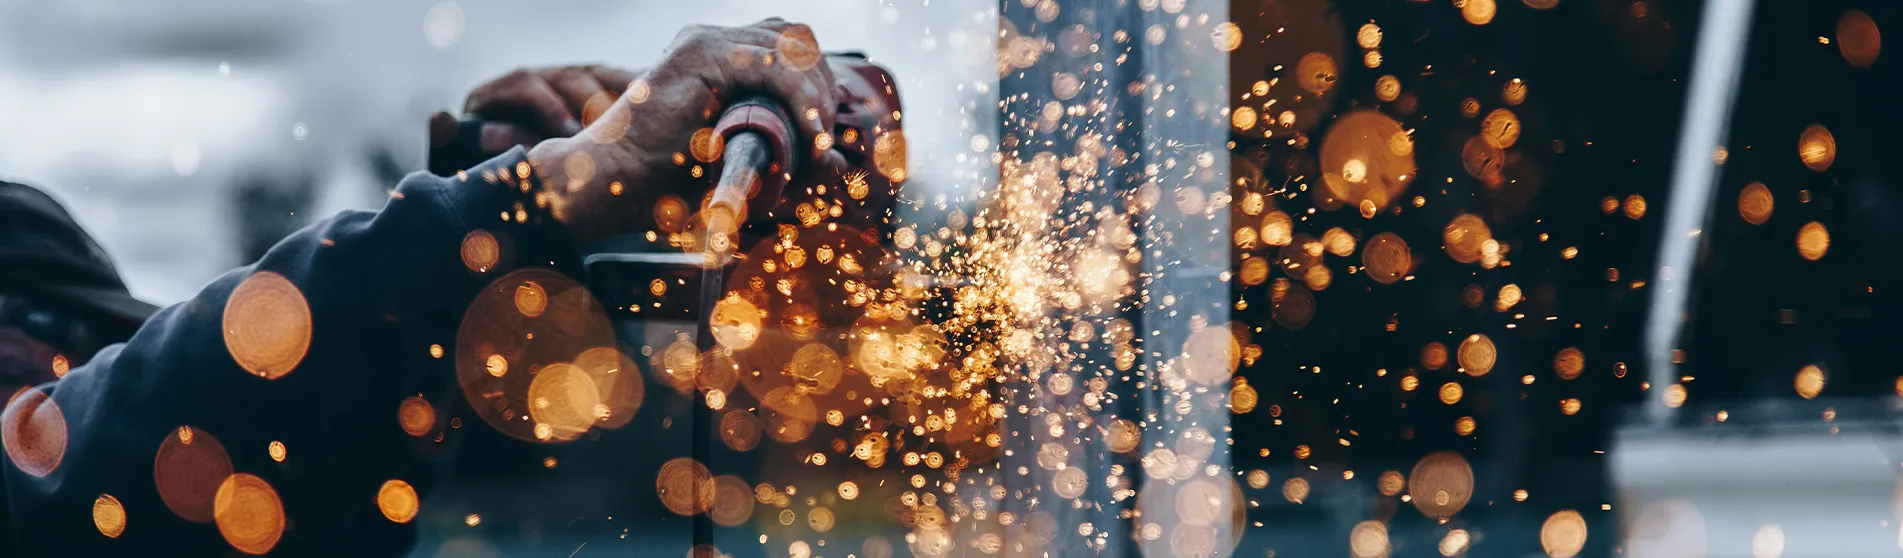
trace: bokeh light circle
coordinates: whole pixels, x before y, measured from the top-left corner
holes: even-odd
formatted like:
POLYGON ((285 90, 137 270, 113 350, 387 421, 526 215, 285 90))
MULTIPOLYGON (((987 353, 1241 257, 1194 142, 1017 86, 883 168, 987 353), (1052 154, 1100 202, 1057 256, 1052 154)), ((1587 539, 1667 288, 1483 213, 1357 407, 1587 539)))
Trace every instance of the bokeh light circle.
POLYGON ((218 529, 228 543, 245 554, 262 555, 271 551, 282 537, 287 522, 283 504, 274 488, 261 478, 250 474, 238 473, 229 476, 216 490, 213 512, 218 529))
POLYGON ((68 443, 68 425, 60 408, 47 392, 34 388, 28 388, 13 398, 0 415, 0 442, 9 458, 17 468, 28 475, 43 477, 53 472, 62 462, 68 443))
POLYGON ((1476 263, 1482 260, 1487 242, 1492 240, 1492 232, 1486 223, 1477 216, 1470 214, 1463 214, 1454 218, 1443 230, 1443 239, 1447 253, 1453 259, 1461 263, 1476 263))
POLYGON ((1379 521, 1368 520, 1357 523, 1351 530, 1349 540, 1351 555, 1356 558, 1383 558, 1388 556, 1390 545, 1387 526, 1379 521))
POLYGON ((1452 451, 1440 451, 1425 456, 1416 464, 1407 483, 1411 503, 1425 516, 1433 518, 1446 518, 1458 513, 1466 506, 1474 491, 1474 477, 1472 468, 1462 456, 1452 451))
POLYGON ((714 492, 713 501, 708 515, 715 524, 727 527, 734 527, 742 525, 751 517, 755 504, 753 489, 742 479, 733 475, 722 475, 713 479, 714 492))
POLYGON ((725 412, 722 416, 720 423, 720 435, 723 442, 731 449, 743 452, 752 450, 757 446, 763 434, 763 428, 760 420, 751 413, 741 409, 733 409, 725 412))
POLYGON ((434 427, 436 419, 435 410, 431 404, 420 396, 412 396, 407 398, 399 405, 398 414, 398 423, 405 432, 412 436, 423 436, 429 433, 434 427))
POLYGON ((1810 171, 1823 172, 1829 169, 1834 162, 1837 149, 1833 136, 1828 129, 1819 124, 1813 124, 1805 129, 1801 134, 1798 148, 1800 159, 1810 171))
POLYGON ((1552 514, 1542 525, 1540 538, 1543 549, 1551 558, 1571 558, 1578 555, 1583 550, 1588 534, 1587 524, 1579 512, 1572 510, 1562 510, 1552 514))
POLYGON ((1748 223, 1755 225, 1761 225, 1768 221, 1774 211, 1775 200, 1771 192, 1764 184, 1757 182, 1752 182, 1741 191, 1738 198, 1738 208, 1740 216, 1748 223))
POLYGON ((748 300, 736 294, 731 293, 716 303, 711 316, 710 328, 717 342, 722 346, 735 351, 749 349, 759 337, 761 333, 762 312, 748 300))
POLYGON ((1575 347, 1567 347, 1555 354, 1553 365, 1554 371, 1561 379, 1570 380, 1577 378, 1585 368, 1585 358, 1582 351, 1575 347))
POLYGON ((1822 392, 1826 385, 1827 376, 1821 368, 1815 365, 1806 365, 1798 371, 1794 379, 1794 388, 1797 394, 1804 399, 1814 399, 1822 392))
POLYGON ((667 462, 660 468, 656 478, 656 494, 669 511, 682 516, 690 516, 708 511, 715 503, 716 485, 713 477, 705 465, 689 457, 678 457, 667 462))
POLYGON ((1836 23, 1836 43, 1843 58, 1852 66, 1858 68, 1869 68, 1878 60, 1881 47, 1881 34, 1874 20, 1866 12, 1853 9, 1845 12, 1836 23))
POLYGON ((1825 226, 1818 222, 1813 221, 1801 226, 1796 241, 1797 250, 1800 256, 1807 260, 1815 261, 1824 257, 1830 248, 1830 235, 1825 226))
POLYGON ((305 356, 311 344, 312 326, 311 310, 303 294, 288 278, 270 271, 260 271, 243 280, 231 293, 225 305, 222 322, 225 346, 232 357, 243 369, 255 375, 274 380, 292 371, 305 356))
POLYGON ((1320 52, 1312 52, 1302 57, 1298 62, 1296 71, 1298 84, 1305 90, 1318 95, 1324 94, 1333 88, 1339 79, 1337 63, 1333 57, 1320 52))
POLYGON ((1397 121, 1377 111, 1364 109, 1354 111, 1339 117, 1333 122, 1322 141, 1320 160, 1323 181, 1331 197, 1350 207, 1358 207, 1367 201, 1377 208, 1385 207, 1403 194, 1415 177, 1415 163, 1411 148, 1400 153, 1390 145, 1397 137, 1410 146, 1405 132, 1397 121))
POLYGON ((197 523, 212 523, 215 517, 215 498, 221 486, 234 470, 229 455, 218 439, 206 431, 188 426, 182 426, 168 432, 159 447, 154 464, 154 473, 157 490, 162 500, 173 513, 186 520, 197 523))
POLYGON ((473 411, 487 424, 520 441, 567 441, 597 422, 626 424, 623 418, 631 414, 640 384, 627 371, 632 363, 596 349, 615 347, 614 332, 599 302, 585 288, 564 275, 545 269, 521 269, 499 277, 477 294, 464 313, 454 350, 457 378, 473 411), (556 376, 541 378, 551 368, 556 376))
POLYGON ((1483 134, 1481 136, 1485 142, 1494 147, 1502 149, 1513 147, 1521 135, 1521 124, 1518 118, 1511 110, 1500 108, 1492 111, 1485 117, 1482 123, 1483 134))
POLYGON ((461 244, 460 254, 466 268, 474 272, 483 273, 493 269, 500 257, 500 248, 496 238, 487 231, 479 229, 472 231, 465 236, 461 244))
POLYGON ((547 425, 554 439, 574 439, 594 424, 601 403, 600 395, 590 377, 572 364, 556 363, 543 368, 534 376, 529 389, 528 400, 530 417, 537 427, 547 425))
POLYGON ((1408 246, 1402 238, 1392 232, 1383 232, 1376 235, 1368 240, 1362 250, 1362 258, 1363 266, 1370 279, 1381 284, 1394 284, 1407 275, 1412 266, 1412 256, 1408 246))
POLYGON ((92 510, 93 521, 98 531, 104 536, 115 539, 122 535, 127 525, 127 517, 122 503, 116 498, 108 494, 102 494, 95 500, 92 510))
POLYGON ((1497 348, 1488 336, 1481 334, 1473 334, 1464 339, 1457 349, 1456 357, 1457 361, 1464 372, 1472 376, 1478 377, 1487 375, 1492 369, 1497 359, 1497 348))
POLYGON ((596 406, 590 413, 595 425, 604 428, 615 429, 626 425, 636 416, 645 396, 645 380, 632 359, 614 347, 595 347, 583 351, 571 364, 590 379, 596 391, 596 406))
POLYGON ((376 502, 383 516, 395 523, 408 523, 417 515, 420 505, 418 494, 412 486, 403 480, 391 479, 382 484, 378 492, 376 502))
POLYGON ((1382 473, 1378 478, 1377 483, 1377 487, 1381 494, 1388 496, 1395 496, 1400 494, 1405 487, 1406 483, 1406 479, 1400 472, 1390 470, 1382 473))

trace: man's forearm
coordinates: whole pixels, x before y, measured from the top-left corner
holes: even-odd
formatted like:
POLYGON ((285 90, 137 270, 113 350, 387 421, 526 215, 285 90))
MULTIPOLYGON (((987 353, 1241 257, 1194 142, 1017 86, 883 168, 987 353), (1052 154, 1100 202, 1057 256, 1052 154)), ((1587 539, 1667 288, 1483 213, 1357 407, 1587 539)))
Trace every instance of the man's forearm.
POLYGON ((276 245, 258 263, 227 273, 206 286, 194 299, 161 311, 126 344, 108 349, 58 382, 37 388, 51 399, 32 414, 9 412, 7 428, 60 433, 59 455, 48 468, 46 455, 13 455, 1 468, 12 531, 22 555, 120 553, 153 550, 202 555, 228 550, 217 526, 191 522, 169 507, 158 485, 173 482, 154 466, 161 443, 185 427, 221 441, 234 472, 256 475, 275 489, 289 525, 274 550, 300 553, 384 542, 401 551, 413 535, 377 512, 377 492, 386 480, 399 479, 427 494, 433 477, 417 456, 436 443, 434 435, 412 436, 398 422, 398 408, 407 398, 421 394, 441 409, 455 397, 454 338, 465 309, 480 290, 511 269, 539 267, 574 273, 579 267, 565 230, 536 205, 538 182, 519 149, 451 178, 412 174, 379 213, 350 212, 300 231, 276 245), (227 304, 241 284, 267 273, 283 278, 294 290, 276 289, 274 296, 302 305, 302 311, 232 320, 227 304), (94 529, 93 508, 102 495, 112 495, 125 511, 125 529, 115 541, 94 529), (246 354, 243 326, 260 319, 271 335, 264 358, 246 354), (275 441, 285 449, 281 463, 267 450, 275 441), (478 245, 465 258, 465 239, 478 245))

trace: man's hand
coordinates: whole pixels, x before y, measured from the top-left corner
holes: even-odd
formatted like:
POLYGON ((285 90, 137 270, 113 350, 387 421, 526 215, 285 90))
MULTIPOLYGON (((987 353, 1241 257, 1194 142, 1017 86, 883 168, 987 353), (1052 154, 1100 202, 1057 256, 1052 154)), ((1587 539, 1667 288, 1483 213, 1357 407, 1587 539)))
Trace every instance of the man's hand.
MULTIPOLYGON (((479 86, 467 96, 464 112, 484 119, 479 147, 486 153, 500 153, 516 146, 530 147, 546 139, 573 136, 602 115, 640 73, 598 65, 578 65, 535 69, 518 69, 479 86)), ((453 116, 443 113, 436 117, 453 121, 453 116)))
MULTIPOLYGON (((549 210, 567 225, 578 244, 585 245, 609 235, 641 229, 654 201, 670 192, 696 204, 709 177, 693 178, 688 171, 696 162, 689 144, 694 133, 709 128, 718 119, 726 103, 745 94, 765 94, 782 100, 800 135, 797 142, 804 165, 818 172, 845 167, 835 151, 815 149, 815 138, 832 130, 837 104, 832 76, 809 27, 772 18, 746 27, 692 26, 682 31, 657 65, 630 85, 577 135, 544 140, 528 153, 549 193, 549 210)), ((587 115, 588 102, 585 97, 578 103, 563 102, 587 115)), ((759 192, 764 199, 777 199, 779 192, 759 192)))

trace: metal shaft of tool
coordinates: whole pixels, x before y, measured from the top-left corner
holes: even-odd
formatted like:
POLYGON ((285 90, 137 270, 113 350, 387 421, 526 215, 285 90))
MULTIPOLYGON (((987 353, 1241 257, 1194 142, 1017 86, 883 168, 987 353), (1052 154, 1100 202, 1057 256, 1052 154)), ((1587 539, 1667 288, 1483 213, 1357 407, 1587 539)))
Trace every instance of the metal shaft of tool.
MULTIPOLYGON (((732 255, 737 249, 733 244, 745 219, 749 193, 754 191, 763 173, 770 172, 774 157, 771 144, 758 133, 741 131, 726 141, 723 171, 703 212, 706 228, 703 248, 708 256, 702 272, 698 320, 697 345, 701 355, 701 371, 717 365, 716 352, 719 348, 711 330, 714 308, 725 295, 724 277, 732 255)), ((703 393, 692 413, 692 454, 697 461, 709 467, 711 439, 714 434, 711 411, 703 393)), ((696 546, 713 544, 711 519, 704 513, 693 518, 693 541, 696 546)), ((708 501, 707 495, 696 494, 696 501, 708 501)), ((705 490, 697 482, 694 491, 705 490)))
MULTIPOLYGON (((742 130, 726 140, 722 172, 705 209, 709 234, 734 235, 747 217, 746 210, 750 195, 758 189, 764 175, 773 171, 774 154, 772 145, 759 133, 742 130)), ((709 244, 710 249, 724 247, 716 244, 709 244)), ((724 246, 730 251, 734 247, 724 246)))

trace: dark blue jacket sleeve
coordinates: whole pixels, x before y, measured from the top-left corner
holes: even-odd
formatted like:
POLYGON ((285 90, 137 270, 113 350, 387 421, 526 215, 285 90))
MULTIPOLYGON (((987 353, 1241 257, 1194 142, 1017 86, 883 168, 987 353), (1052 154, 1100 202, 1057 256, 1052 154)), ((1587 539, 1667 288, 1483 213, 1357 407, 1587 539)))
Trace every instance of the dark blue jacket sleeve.
POLYGON ((233 536, 277 554, 362 555, 405 551, 414 538, 413 527, 390 520, 378 507, 379 489, 394 479, 427 496, 433 481, 428 458, 443 451, 448 408, 458 392, 454 374, 454 338, 464 311, 480 290, 511 268, 542 267, 573 274, 579 265, 560 225, 536 209, 536 185, 520 148, 452 178, 418 174, 405 178, 382 211, 346 213, 285 238, 255 264, 223 274, 190 300, 162 310, 126 343, 109 348, 59 380, 14 397, 0 421, 7 452, 0 469, 1 556, 76 555, 233 555, 233 536), (227 347, 227 304, 242 282, 268 272, 284 278, 296 289, 265 289, 279 305, 294 291, 309 309, 306 328, 294 306, 258 306, 272 312, 250 333, 257 346, 227 347), (158 485, 178 494, 204 496, 206 486, 222 486, 222 471, 207 440, 221 446, 233 473, 254 476, 273 491, 283 510, 282 537, 270 541, 270 498, 258 490, 260 483, 231 483, 229 498, 214 503, 232 522, 196 521, 170 508, 158 485), (399 408, 417 395, 434 404, 435 420, 420 421, 412 403, 411 428, 430 426, 415 436, 399 420, 399 408), (161 448, 170 438, 191 437, 195 446, 161 467, 161 448), (465 257, 465 239, 480 230, 497 243, 478 242, 465 257), (309 348, 295 361, 295 347, 306 334, 309 348))

